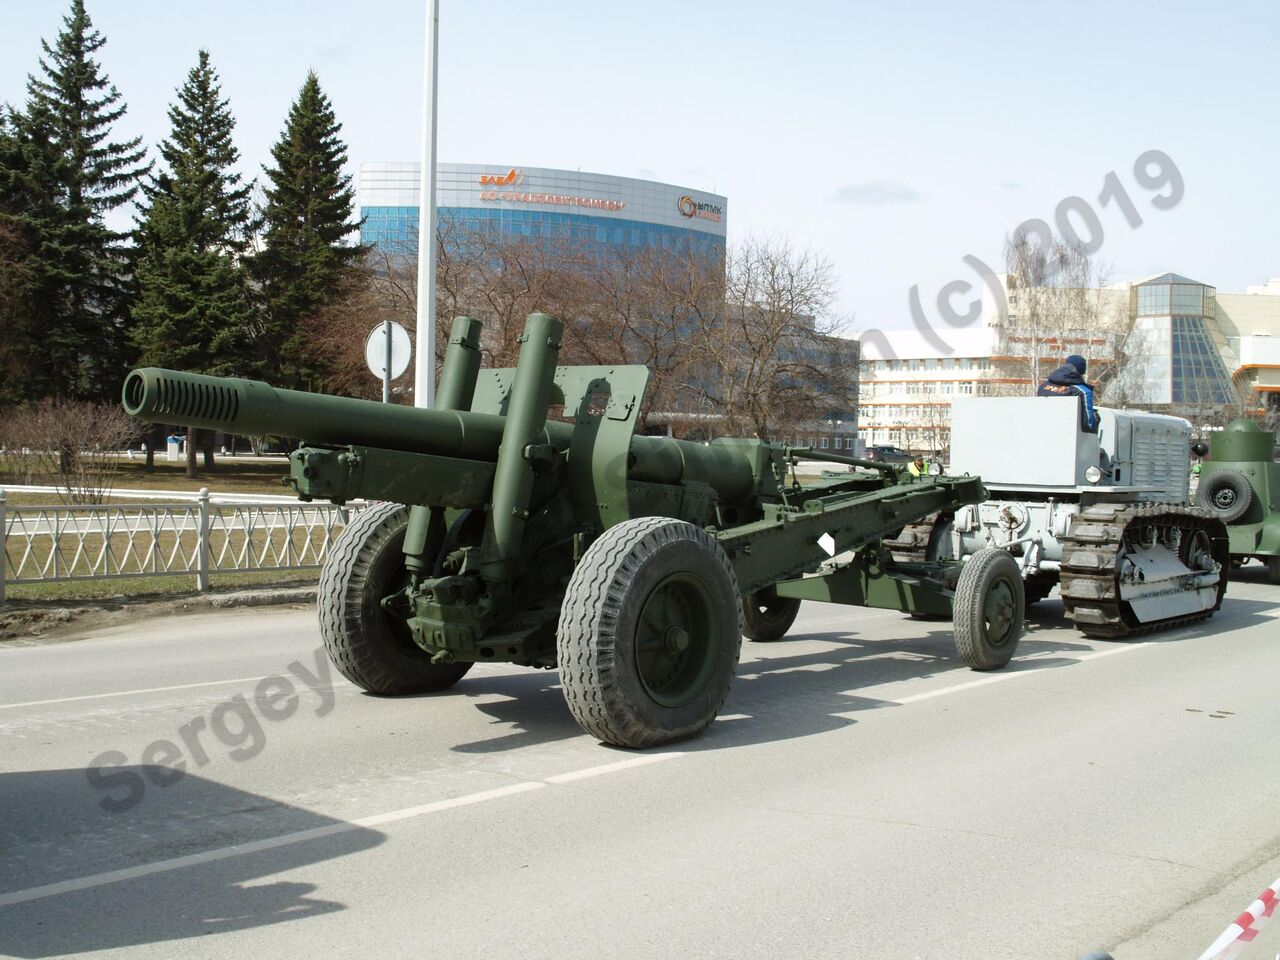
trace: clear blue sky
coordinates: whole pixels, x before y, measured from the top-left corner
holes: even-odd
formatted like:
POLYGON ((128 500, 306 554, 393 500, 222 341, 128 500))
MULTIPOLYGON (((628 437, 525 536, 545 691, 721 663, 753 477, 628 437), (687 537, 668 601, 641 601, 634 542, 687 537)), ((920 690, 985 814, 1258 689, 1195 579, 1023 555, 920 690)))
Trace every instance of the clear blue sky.
MULTIPOLYGON (((1202 3, 727 2, 441 1, 440 160, 564 167, 660 179, 725 193, 730 199, 729 235, 779 235, 826 252, 840 273, 840 308, 859 328, 908 326, 907 290, 917 282, 927 305, 947 280, 974 278, 960 258, 970 252, 997 266, 1003 236, 1028 216, 1049 219, 1064 196, 1096 199, 1108 171, 1116 170, 1146 222, 1132 230, 1114 205, 1099 211, 1106 236, 1100 255, 1118 280, 1172 270, 1234 292, 1279 274, 1280 2, 1202 3), (1173 210, 1156 210, 1131 173, 1135 157, 1153 147, 1172 155, 1186 181, 1185 199, 1173 210)), ((239 123, 236 137, 248 172, 256 173, 308 68, 315 68, 343 123, 353 162, 418 158, 424 1, 420 0, 88 0, 91 17, 108 38, 103 64, 131 107, 120 132, 142 134, 152 146, 167 133, 166 107, 202 45, 210 50, 239 123)), ((54 36, 66 5, 59 0, 0 0, 0 100, 20 101, 42 37, 54 36)))

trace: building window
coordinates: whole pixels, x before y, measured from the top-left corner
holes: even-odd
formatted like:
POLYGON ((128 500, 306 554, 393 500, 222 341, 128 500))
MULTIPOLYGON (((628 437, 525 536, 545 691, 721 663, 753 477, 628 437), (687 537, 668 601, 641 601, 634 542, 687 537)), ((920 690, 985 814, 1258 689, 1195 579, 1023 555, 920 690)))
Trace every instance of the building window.
POLYGON ((828 448, 829 444, 829 437, 823 436, 820 440, 820 448, 824 450, 828 448))

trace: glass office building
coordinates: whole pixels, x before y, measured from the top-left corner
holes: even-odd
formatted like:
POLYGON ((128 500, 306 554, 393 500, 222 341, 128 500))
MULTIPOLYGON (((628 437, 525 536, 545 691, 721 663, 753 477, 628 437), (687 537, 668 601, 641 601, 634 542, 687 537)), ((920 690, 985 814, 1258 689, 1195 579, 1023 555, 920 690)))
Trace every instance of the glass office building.
POLYGON ((1173 273, 1167 273, 1136 284, 1133 289, 1134 318, 1129 350, 1142 366, 1147 403, 1161 404, 1224 405, 1235 401, 1235 393, 1222 355, 1227 345, 1218 325, 1215 288, 1173 273))
MULTIPOLYGON (((724 258, 727 214, 727 198, 699 190, 645 180, 574 171, 505 165, 439 164, 437 170, 437 204, 442 224, 470 230, 487 230, 509 238, 551 238, 570 241, 583 250, 600 254, 640 247, 696 251, 724 258)), ((416 163, 362 163, 358 183, 362 243, 410 255, 417 247, 420 165, 416 163)))

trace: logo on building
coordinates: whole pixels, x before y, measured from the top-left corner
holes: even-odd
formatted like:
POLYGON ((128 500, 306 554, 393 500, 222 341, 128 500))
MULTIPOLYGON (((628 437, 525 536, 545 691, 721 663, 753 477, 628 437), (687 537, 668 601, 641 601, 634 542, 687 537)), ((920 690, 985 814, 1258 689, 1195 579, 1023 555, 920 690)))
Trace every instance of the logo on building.
POLYGON ((517 190, 503 190, 487 189, 479 191, 479 200, 483 202, 500 202, 582 207, 593 209, 612 211, 619 211, 625 208, 627 202, 610 199, 517 190))
POLYGON ((524 172, 513 168, 505 174, 480 174, 479 181, 480 185, 499 186, 511 186, 523 182, 524 178, 524 172))
POLYGON ((721 205, 709 202, 699 201, 688 195, 679 197, 678 208, 681 215, 687 218, 695 218, 718 222, 723 220, 723 209, 721 205))

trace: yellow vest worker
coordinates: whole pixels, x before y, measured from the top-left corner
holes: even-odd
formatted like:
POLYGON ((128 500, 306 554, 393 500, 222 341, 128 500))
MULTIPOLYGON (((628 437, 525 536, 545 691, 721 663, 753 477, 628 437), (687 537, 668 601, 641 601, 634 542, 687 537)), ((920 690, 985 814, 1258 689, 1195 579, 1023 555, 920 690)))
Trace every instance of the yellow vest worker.
POLYGON ((908 470, 911 476, 916 477, 927 475, 928 470, 922 455, 917 455, 914 460, 908 464, 908 470))

